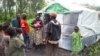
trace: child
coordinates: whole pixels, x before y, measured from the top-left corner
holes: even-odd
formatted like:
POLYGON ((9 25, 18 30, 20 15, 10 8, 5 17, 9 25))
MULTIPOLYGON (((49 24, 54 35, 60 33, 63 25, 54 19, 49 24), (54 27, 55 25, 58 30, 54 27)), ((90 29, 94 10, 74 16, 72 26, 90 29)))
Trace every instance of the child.
POLYGON ((0 56, 5 56, 5 52, 4 41, 2 28, 2 25, 0 25, 0 56))
POLYGON ((22 29, 18 28, 16 28, 17 36, 18 37, 23 41, 24 41, 23 34, 22 33, 22 29))
POLYGON ((9 46, 9 56, 24 56, 24 52, 23 48, 24 46, 24 42, 22 41, 17 37, 16 30, 15 28, 11 28, 11 26, 8 30, 8 33, 10 37, 9 46))
POLYGON ((72 34, 72 41, 73 39, 72 46, 72 51, 73 55, 77 55, 82 49, 82 45, 81 34, 79 31, 79 30, 78 26, 75 26, 74 31, 72 34))
POLYGON ((4 40, 5 52, 5 56, 9 56, 8 55, 9 50, 8 49, 10 37, 7 33, 7 29, 10 27, 10 23, 9 22, 5 22, 2 24, 3 36, 4 40))

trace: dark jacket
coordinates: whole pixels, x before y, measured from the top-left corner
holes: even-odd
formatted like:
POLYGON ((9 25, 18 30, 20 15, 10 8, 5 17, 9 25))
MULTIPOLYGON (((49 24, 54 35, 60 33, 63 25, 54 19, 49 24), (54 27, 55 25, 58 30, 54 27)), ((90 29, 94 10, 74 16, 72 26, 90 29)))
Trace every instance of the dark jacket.
POLYGON ((49 22, 47 28, 47 36, 49 40, 54 41, 58 41, 60 39, 61 31, 61 26, 59 22, 56 22, 56 24, 53 20, 49 22))

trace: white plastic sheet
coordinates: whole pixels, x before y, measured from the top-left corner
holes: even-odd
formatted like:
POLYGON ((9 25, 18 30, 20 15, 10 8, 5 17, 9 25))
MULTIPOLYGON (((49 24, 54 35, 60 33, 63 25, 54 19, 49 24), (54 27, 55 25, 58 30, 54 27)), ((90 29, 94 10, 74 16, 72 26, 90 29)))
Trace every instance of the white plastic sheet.
POLYGON ((60 24, 63 26, 61 30, 62 30, 61 39, 59 41, 59 47, 67 50, 72 50, 72 39, 71 35, 74 30, 74 26, 78 25, 77 24, 78 18, 79 13, 72 13, 68 14, 64 14, 62 20, 63 18, 63 24, 60 24))
POLYGON ((84 44, 88 46, 95 43, 100 39, 100 34, 99 36, 100 32, 100 28, 99 24, 100 26, 100 21, 98 17, 98 13, 95 11, 83 11, 80 15, 78 21, 78 25, 80 29, 80 31, 83 37, 84 44))

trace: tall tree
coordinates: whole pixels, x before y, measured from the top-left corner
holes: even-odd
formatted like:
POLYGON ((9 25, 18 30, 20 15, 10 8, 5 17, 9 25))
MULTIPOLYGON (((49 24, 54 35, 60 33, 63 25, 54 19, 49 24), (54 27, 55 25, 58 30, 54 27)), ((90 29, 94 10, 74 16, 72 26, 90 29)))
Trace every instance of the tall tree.
POLYGON ((38 11, 43 8, 46 4, 44 0, 28 0, 30 1, 29 6, 30 4, 29 8, 30 6, 30 11, 28 12, 32 15, 35 15, 37 12, 38 11))
MULTIPOLYGON (((0 5, 3 5, 1 6, 0 7, 0 14, 1 12, 0 16, 2 19, 2 20, 6 21, 4 20, 10 20, 15 16, 16 12, 22 14, 23 13, 27 13, 29 17, 33 18, 31 17, 35 16, 33 15, 36 14, 37 11, 41 9, 45 6, 45 1, 43 0, 0 0, 0 5)), ((1 21, 1 18, 0 20, 1 21)))
POLYGON ((30 17, 34 15, 34 13, 35 15, 37 11, 41 9, 45 6, 45 1, 43 0, 16 0, 17 2, 16 6, 17 10, 18 13, 22 14, 23 13, 27 13, 29 16, 30 17))
POLYGON ((32 2, 32 8, 34 12, 36 12, 41 9, 45 6, 45 1, 43 0, 31 0, 32 2))
POLYGON ((28 6, 28 2, 27 1, 29 0, 16 0, 16 8, 18 13, 22 13, 26 11, 28 6))
POLYGON ((14 14, 13 10, 14 12, 14 7, 15 3, 14 0, 2 0, 3 3, 2 3, 5 14, 5 20, 10 19, 13 17, 13 12, 14 14))

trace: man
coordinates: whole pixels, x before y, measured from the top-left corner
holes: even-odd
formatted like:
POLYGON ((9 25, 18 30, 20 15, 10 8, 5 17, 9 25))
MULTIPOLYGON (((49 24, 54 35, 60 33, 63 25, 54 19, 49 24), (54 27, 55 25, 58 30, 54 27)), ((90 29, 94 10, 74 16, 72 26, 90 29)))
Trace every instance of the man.
POLYGON ((56 16, 58 16, 54 13, 51 13, 50 16, 51 20, 48 24, 47 29, 47 38, 46 36, 47 44, 47 48, 48 52, 47 50, 47 56, 56 56, 56 54, 58 46, 58 42, 60 38, 61 32, 61 27, 60 23, 56 20, 56 16))
POLYGON ((20 14, 17 14, 16 17, 16 19, 12 20, 12 26, 18 28, 20 28, 20 14))
POLYGON ((27 18, 26 14, 23 14, 20 24, 21 24, 22 32, 23 30, 24 41, 26 45, 26 48, 29 48, 30 41, 29 34, 30 30, 29 26, 27 22, 27 18))

